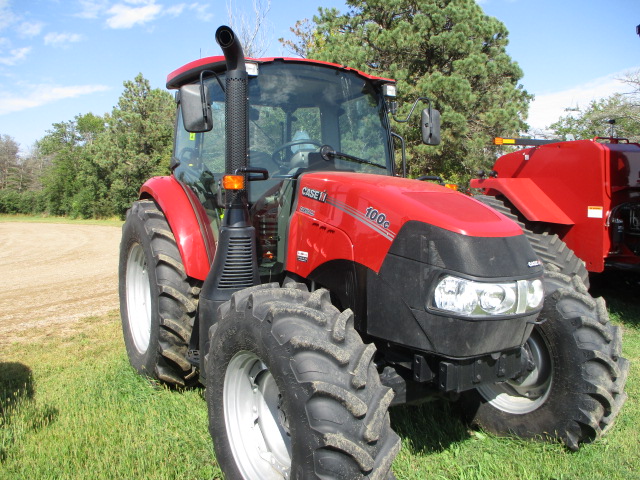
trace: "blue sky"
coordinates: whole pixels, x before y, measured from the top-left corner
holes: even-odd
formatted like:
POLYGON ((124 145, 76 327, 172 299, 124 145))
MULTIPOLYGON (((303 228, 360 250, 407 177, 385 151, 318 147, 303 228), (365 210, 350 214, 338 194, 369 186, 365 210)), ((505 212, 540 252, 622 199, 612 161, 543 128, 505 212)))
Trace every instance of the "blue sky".
MULTIPOLYGON (((227 0, 171 2, 167 0, 0 0, 0 133, 12 136, 26 152, 34 142, 44 136, 53 123, 71 120, 77 115, 89 112, 100 115, 111 111, 123 90, 122 83, 142 72, 154 87, 164 88, 167 73, 189 61, 221 52, 213 38, 216 27, 228 22, 227 0)), ((537 97, 530 110, 529 124, 540 130, 565 114, 564 108, 586 106, 590 100, 606 97, 625 88, 619 80, 626 72, 640 69, 640 39, 634 31, 640 22, 640 0, 480 0, 480 4, 486 13, 501 20, 510 31, 508 52, 524 71, 523 86, 537 97)), ((267 31, 270 41, 266 56, 287 54, 276 39, 288 35, 296 20, 313 17, 319 5, 347 11, 343 0, 273 0, 267 18, 267 31)), ((235 10, 251 12, 253 0, 232 0, 235 10)))

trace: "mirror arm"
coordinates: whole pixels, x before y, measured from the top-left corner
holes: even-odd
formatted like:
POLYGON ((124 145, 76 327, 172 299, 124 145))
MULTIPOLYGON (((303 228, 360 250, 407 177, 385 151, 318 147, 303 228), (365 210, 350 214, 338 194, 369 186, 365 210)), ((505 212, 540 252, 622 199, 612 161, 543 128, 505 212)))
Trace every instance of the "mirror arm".
POLYGON ((204 81, 203 83, 205 73, 214 75, 223 92, 225 91, 224 85, 222 83, 217 73, 211 70, 204 70, 200 72, 200 94, 202 101, 203 118, 205 119, 205 124, 208 123, 208 107, 206 99, 204 85, 204 81))
POLYGON ((404 120, 397 118, 394 114, 393 118, 396 122, 401 123, 407 123, 410 119, 417 105, 420 101, 427 103, 430 113, 431 111, 431 100, 427 97, 421 97, 417 98, 412 107, 409 113, 405 119, 404 120))
POLYGON ((400 140, 401 144, 402 160, 402 177, 405 178, 407 177, 406 166, 406 150, 405 139, 401 136, 395 132, 391 132, 391 136, 400 140))

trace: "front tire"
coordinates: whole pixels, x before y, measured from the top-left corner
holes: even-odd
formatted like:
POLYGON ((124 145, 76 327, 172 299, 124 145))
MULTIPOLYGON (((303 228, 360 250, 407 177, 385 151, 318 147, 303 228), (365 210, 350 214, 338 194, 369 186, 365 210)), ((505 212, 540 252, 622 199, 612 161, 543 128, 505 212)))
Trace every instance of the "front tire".
POLYGON ((227 479, 251 480, 332 478, 341 479, 392 479, 391 464, 400 447, 400 439, 391 429, 387 409, 393 397, 393 390, 381 385, 373 360, 376 349, 372 344, 365 345, 353 327, 353 316, 350 310, 340 312, 331 304, 328 291, 321 289, 309 294, 303 284, 282 289, 276 283, 249 288, 236 293, 220 310, 221 320, 210 329, 210 350, 205 360, 210 429, 218 461, 227 479))
POLYGON ((119 280, 120 307, 124 339, 130 363, 138 372, 172 386, 187 386, 196 383, 196 371, 186 358, 193 322, 196 312, 200 283, 186 276, 176 242, 164 215, 152 200, 143 200, 135 202, 127 214, 120 247, 119 280))
POLYGON ((553 266, 547 266, 544 280, 546 297, 543 309, 537 320, 544 322, 535 326, 527 345, 533 361, 528 372, 520 378, 503 383, 484 386, 463 396, 463 406, 473 423, 496 434, 513 434, 526 438, 560 439, 572 450, 578 450, 580 443, 594 441, 610 428, 626 398, 623 390, 629 367, 628 361, 621 357, 621 330, 610 324, 604 301, 590 296, 580 278, 563 275, 553 266))

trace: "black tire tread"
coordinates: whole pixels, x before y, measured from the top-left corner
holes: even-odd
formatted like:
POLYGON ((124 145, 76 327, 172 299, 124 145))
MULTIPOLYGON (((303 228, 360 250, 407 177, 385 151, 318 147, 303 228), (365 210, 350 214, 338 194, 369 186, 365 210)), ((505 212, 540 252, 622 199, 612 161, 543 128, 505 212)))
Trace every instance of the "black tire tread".
MULTIPOLYGON (((400 449, 400 439, 391 429, 387 409, 393 398, 393 391, 381 384, 373 360, 376 346, 364 344, 353 327, 353 313, 349 310, 341 312, 331 304, 329 292, 323 289, 309 293, 305 285, 290 283, 281 288, 278 284, 267 284, 248 288, 234 294, 231 299, 221 307, 221 324, 229 313, 252 315, 275 340, 289 352, 293 373, 299 385, 306 391, 305 410, 314 448, 314 469, 318 478, 328 478, 321 459, 331 458, 330 463, 341 457, 338 461, 346 470, 335 472, 336 478, 386 479, 393 478, 390 465, 400 449), (312 372, 298 370, 296 364, 312 358, 315 366, 312 372), (322 419, 328 412, 338 420, 329 422, 322 419)), ((217 328, 211 328, 210 339, 213 347, 217 328)))
POLYGON ((591 297, 586 287, 579 276, 565 276, 557 265, 545 265, 546 275, 558 288, 555 293, 558 307, 564 302, 569 302, 573 305, 580 305, 582 309, 558 308, 565 315, 564 320, 574 325, 573 335, 583 360, 581 367, 582 376, 581 391, 577 392, 583 397, 584 405, 580 409, 583 418, 578 414, 574 420, 579 428, 568 428, 566 437, 562 438, 566 445, 573 450, 577 450, 580 444, 591 442, 599 438, 609 430, 627 397, 624 388, 628 374, 629 362, 621 357, 622 331, 619 327, 611 324, 604 299, 591 297), (592 342, 583 342, 584 337, 593 337, 592 342), (589 402, 584 398, 588 396, 594 401, 589 402), (596 364, 602 368, 588 368, 596 364))
MULTIPOLYGON (((629 362, 621 357, 622 329, 611 324, 605 302, 602 298, 592 298, 580 274, 570 275, 577 262, 560 241, 546 242, 547 254, 556 260, 552 263, 543 262, 545 270, 544 278, 545 300, 539 319, 547 322, 533 327, 551 344, 557 375, 553 378, 549 398, 534 411, 521 415, 516 415, 502 412, 481 400, 476 392, 463 395, 463 402, 467 402, 467 411, 472 413, 472 422, 497 434, 513 434, 528 438, 544 438, 561 440, 570 450, 577 450, 581 444, 591 442, 599 438, 610 428, 626 399, 624 388, 629 368, 629 362)), ((491 202, 495 203, 493 197, 487 197, 491 202)))
POLYGON ((158 318, 151 320, 159 323, 158 360, 154 369, 153 376, 168 385, 184 387, 193 385, 196 381, 197 373, 186 357, 197 308, 198 298, 201 285, 200 281, 187 277, 174 236, 164 215, 153 200, 138 200, 126 214, 137 216, 143 224, 150 243, 156 271, 162 269, 163 275, 156 275, 159 294, 158 305, 158 318))
MULTIPOLYGON (((475 423, 498 434, 512 432, 524 437, 543 437, 561 440, 570 450, 577 450, 582 443, 589 443, 599 438, 610 428, 627 396, 623 390, 628 372, 628 362, 620 356, 621 330, 610 324, 607 311, 602 308, 602 301, 591 298, 579 276, 570 277, 559 272, 557 267, 549 265, 545 273, 545 305, 540 317, 548 322, 561 322, 555 332, 565 338, 555 346, 571 359, 565 360, 562 368, 569 369, 573 378, 568 378, 563 382, 571 385, 562 406, 563 411, 555 412, 555 427, 539 427, 536 418, 538 410, 522 416, 508 427, 501 426, 487 409, 475 419, 475 423), (573 363, 567 367, 567 360, 573 363)), ((535 326, 543 332, 547 326, 535 326)))

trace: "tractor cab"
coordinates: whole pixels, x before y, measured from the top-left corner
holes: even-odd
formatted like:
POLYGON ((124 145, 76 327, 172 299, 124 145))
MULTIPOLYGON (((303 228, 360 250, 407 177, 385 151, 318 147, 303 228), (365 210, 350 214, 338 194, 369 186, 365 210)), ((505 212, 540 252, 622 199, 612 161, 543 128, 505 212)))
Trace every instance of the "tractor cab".
MULTIPOLYGON (((249 203, 254 204, 269 190, 286 178, 296 177, 307 171, 332 170, 371 173, 386 175, 394 174, 393 153, 385 99, 382 94, 382 85, 391 85, 394 81, 370 76, 354 70, 330 64, 292 59, 269 59, 249 62, 249 167, 267 170, 269 180, 251 181, 249 187, 249 203), (321 154, 322 146, 327 146, 334 154, 329 156, 321 154)), ((225 63, 223 57, 212 57, 191 64, 169 75, 168 87, 174 87, 174 83, 183 81, 185 74, 202 79, 202 86, 208 92, 212 129, 206 132, 194 133, 185 129, 184 108, 178 111, 173 167, 176 178, 204 193, 214 193, 216 182, 202 182, 203 178, 220 178, 225 171, 225 96, 224 89, 225 63)), ((184 103, 186 95, 181 95, 180 100, 184 103)))
MULTIPOLYGON (((248 82, 248 109, 249 169, 253 172, 246 175, 248 204, 253 225, 258 233, 258 256, 262 275, 279 273, 283 264, 283 252, 278 256, 278 222, 284 230, 290 214, 294 182, 303 173, 314 171, 356 172, 393 176, 395 167, 385 93, 395 91, 394 81, 388 79, 372 77, 358 71, 332 64, 295 59, 267 59, 263 60, 247 60, 248 82)), ((177 97, 179 104, 172 167, 174 177, 193 192, 203 206, 216 242, 223 212, 220 182, 225 173, 225 94, 224 89, 226 64, 223 57, 212 57, 190 63, 169 75, 167 84, 169 88, 182 87, 177 97), (194 109, 199 117, 202 111, 200 91, 206 92, 207 112, 207 131, 195 132, 190 115, 194 109)))

